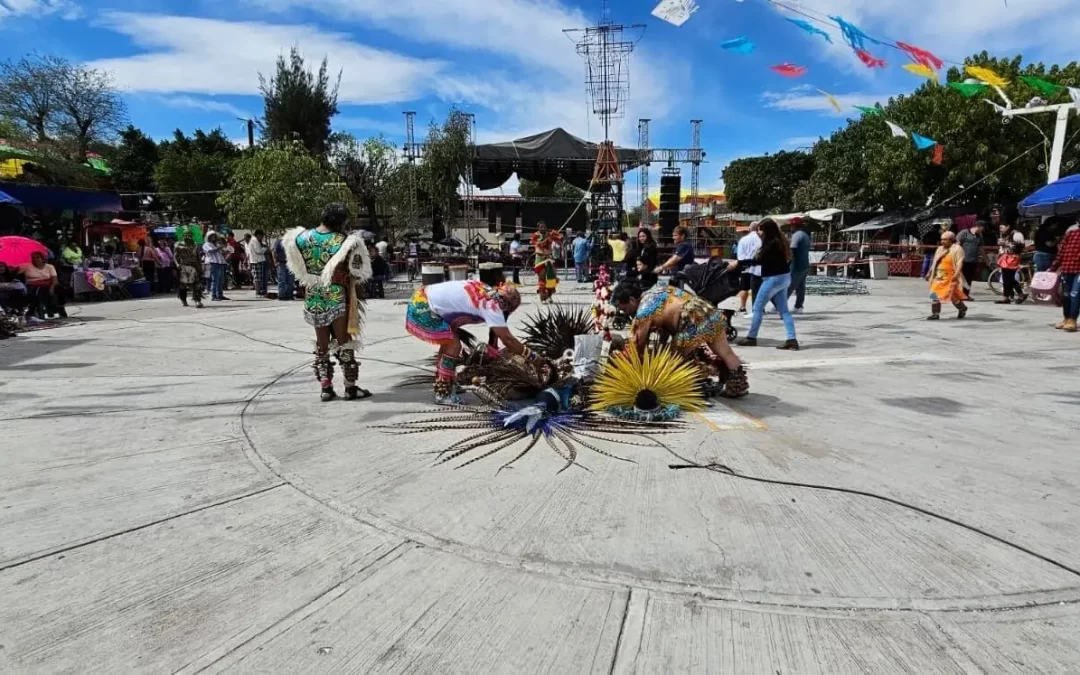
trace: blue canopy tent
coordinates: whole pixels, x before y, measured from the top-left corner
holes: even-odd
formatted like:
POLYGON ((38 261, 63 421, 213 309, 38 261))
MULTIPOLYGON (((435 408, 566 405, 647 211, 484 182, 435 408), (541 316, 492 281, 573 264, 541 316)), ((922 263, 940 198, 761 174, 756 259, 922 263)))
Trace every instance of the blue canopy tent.
POLYGON ((1058 180, 1039 189, 1024 199, 1018 206, 1019 214, 1025 217, 1035 217, 1073 215, 1080 214, 1080 174, 1076 174, 1058 180))
POLYGON ((59 187, 11 183, 3 183, 0 188, 8 197, 29 208, 51 208, 59 211, 68 210, 83 212, 118 212, 123 210, 118 192, 114 192, 70 189, 59 187))
POLYGON ((21 202, 8 194, 6 192, 0 191, 0 204, 9 204, 16 205, 21 203, 21 202))

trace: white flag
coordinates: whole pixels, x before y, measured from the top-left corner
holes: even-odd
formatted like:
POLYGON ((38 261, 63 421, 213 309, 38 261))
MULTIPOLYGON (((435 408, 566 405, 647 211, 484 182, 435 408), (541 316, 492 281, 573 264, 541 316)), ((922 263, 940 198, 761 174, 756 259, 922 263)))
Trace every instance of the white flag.
POLYGON ((1080 88, 1072 87, 1068 87, 1069 91, 1072 101, 1080 108, 1080 88))
POLYGON ((696 11, 698 7, 694 0, 662 0, 650 13, 658 18, 679 27, 689 19, 690 15, 696 11))
POLYGON ((902 128, 896 124, 888 121, 886 123, 889 127, 894 137, 907 138, 907 132, 902 128))

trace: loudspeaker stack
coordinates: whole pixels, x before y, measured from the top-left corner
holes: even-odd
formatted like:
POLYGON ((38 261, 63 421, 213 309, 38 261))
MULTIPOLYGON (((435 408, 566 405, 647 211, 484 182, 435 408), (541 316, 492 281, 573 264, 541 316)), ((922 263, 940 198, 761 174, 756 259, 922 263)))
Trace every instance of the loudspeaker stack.
POLYGON ((661 178, 658 221, 660 226, 660 234, 662 239, 670 239, 675 228, 679 223, 679 213, 681 198, 681 175, 663 175, 661 178))

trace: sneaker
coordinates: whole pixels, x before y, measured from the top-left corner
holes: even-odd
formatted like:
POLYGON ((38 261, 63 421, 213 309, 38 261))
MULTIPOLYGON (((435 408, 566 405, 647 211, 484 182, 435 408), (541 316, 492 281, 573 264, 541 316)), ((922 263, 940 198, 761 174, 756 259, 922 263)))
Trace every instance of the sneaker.
POLYGON ((960 320, 964 319, 966 317, 968 309, 965 307, 958 309, 958 312, 957 319, 960 320))
POLYGON ((940 315, 938 314, 932 314, 928 316, 927 315, 926 320, 931 321, 936 320, 940 320, 940 315))
POLYGON ((797 340, 791 339, 792 340, 787 340, 781 345, 777 346, 778 351, 779 350, 798 351, 800 348, 797 340))
POLYGON ((1008 305, 1012 304, 1012 300, 1007 298, 1003 299, 995 302, 994 304, 1003 305, 1008 305))
POLYGON ((757 339, 752 337, 745 337, 737 343, 739 346, 750 347, 754 347, 758 346, 757 339))
POLYGON ((1019 305, 1023 304, 1028 298, 1028 296, 1023 294, 1016 300, 1016 304, 1019 305))
POLYGON ((231 301, 231 299, 227 297, 223 296, 219 298, 219 300, 226 301, 231 301))
POLYGON ((800 307, 796 307, 790 312, 793 314, 802 314, 804 310, 804 308, 800 307))
POLYGON ((747 317, 748 313, 746 308, 742 308, 738 311, 743 317, 747 317))

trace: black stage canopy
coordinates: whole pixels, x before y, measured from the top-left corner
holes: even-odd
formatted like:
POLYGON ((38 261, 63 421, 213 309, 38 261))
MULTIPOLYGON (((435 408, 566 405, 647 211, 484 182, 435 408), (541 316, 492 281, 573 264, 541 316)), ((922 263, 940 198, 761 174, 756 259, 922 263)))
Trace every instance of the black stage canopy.
MULTIPOLYGON (((477 146, 473 166, 474 185, 481 190, 493 189, 503 185, 515 172, 521 178, 538 182, 545 185, 553 185, 559 177, 581 189, 587 189, 593 176, 595 162, 599 149, 598 145, 574 136, 560 127, 542 133, 514 140, 477 146)), ((625 172, 640 165, 639 152, 634 149, 617 148, 616 152, 621 168, 625 172)))

